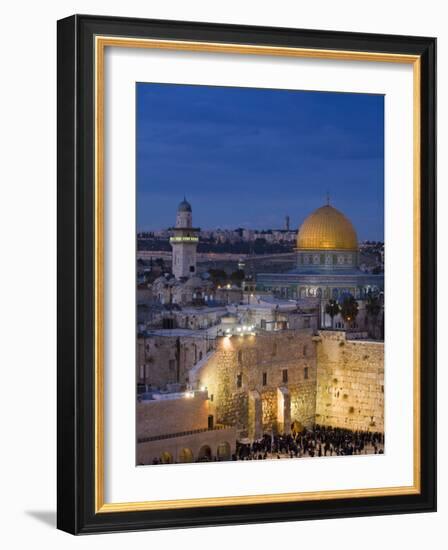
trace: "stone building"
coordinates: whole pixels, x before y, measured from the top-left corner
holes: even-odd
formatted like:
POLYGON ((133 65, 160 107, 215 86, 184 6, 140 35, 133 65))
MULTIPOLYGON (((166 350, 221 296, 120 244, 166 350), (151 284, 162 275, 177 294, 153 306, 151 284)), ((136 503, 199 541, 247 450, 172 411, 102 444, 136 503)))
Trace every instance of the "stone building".
POLYGON ((144 333, 156 329, 170 329, 179 328, 193 330, 207 329, 219 324, 222 317, 227 314, 227 309, 222 305, 200 306, 187 305, 182 307, 177 304, 150 304, 149 306, 139 305, 138 310, 138 329, 139 333, 144 333), (145 312, 142 308, 147 308, 145 312))
POLYGON ((229 285, 219 286, 215 290, 215 296, 217 301, 224 304, 237 304, 243 301, 243 292, 241 288, 235 285, 229 285))
POLYGON ((199 366, 189 371, 189 382, 192 387, 206 387, 210 399, 215 409, 216 420, 226 425, 236 426, 238 436, 256 439, 271 431, 289 433, 291 425, 295 423, 297 427, 311 426, 314 422, 316 395, 316 374, 317 370, 315 350, 310 329, 263 332, 241 336, 229 336, 218 339, 214 353, 199 366))
POLYGON ((142 391, 150 389, 164 389, 168 386, 177 384, 184 388, 188 381, 188 371, 215 347, 215 339, 207 336, 207 332, 182 329, 173 329, 171 330, 156 330, 140 335, 137 339, 137 348, 136 375, 138 387, 142 391))
POLYGON ((294 303, 277 300, 258 302, 236 306, 200 307, 187 306, 167 309, 161 306, 152 309, 153 315, 151 322, 140 325, 141 329, 137 337, 137 381, 141 392, 148 387, 162 389, 171 384, 187 384, 189 371, 218 345, 222 336, 238 336, 250 333, 263 339, 263 332, 275 332, 278 338, 281 331, 303 329, 314 332, 317 328, 317 319, 316 304, 310 303, 301 307, 294 303))
POLYGON ((199 229, 192 226, 192 209, 190 204, 184 199, 178 207, 175 227, 171 228, 173 234, 170 238, 170 242, 173 251, 172 258, 172 268, 174 276, 178 279, 188 278, 196 274, 196 255, 199 229))
POLYGON ((252 294, 248 296, 247 303, 240 304, 228 307, 228 311, 238 319, 238 324, 247 325, 252 325, 257 329, 269 331, 276 331, 286 329, 297 329, 301 328, 318 329, 318 321, 319 301, 315 299, 308 299, 292 301, 281 300, 277 299, 272 296, 260 296, 252 294))
MULTIPOLYGON (((319 298, 320 304, 320 327, 330 328, 332 321, 325 311, 325 306, 329 299, 342 300, 347 295, 351 295, 357 300, 364 301, 370 293, 382 295, 384 287, 384 275, 363 272, 359 267, 359 248, 356 230, 348 217, 328 203, 309 215, 301 225, 297 234, 296 263, 295 269, 284 273, 264 273, 256 275, 257 290, 271 292, 277 296, 293 299, 311 297, 319 298)), ((346 322, 338 315, 334 320, 341 324, 341 328, 350 329, 352 324, 346 322)), ((377 321, 382 323, 382 314, 377 321)))
POLYGON ((213 405, 207 397, 207 393, 203 391, 160 394, 153 394, 150 399, 140 401, 137 405, 137 464, 142 465, 156 463, 183 463, 204 460, 229 460, 235 451, 236 439, 236 431, 233 427, 215 423, 213 413, 213 405))
POLYGON ((196 275, 185 280, 179 280, 174 276, 170 274, 164 274, 156 279, 150 287, 153 296, 156 301, 161 304, 175 304, 182 305, 194 303, 198 305, 205 304, 215 301, 216 292, 212 283, 196 275))
POLYGON ((181 305, 193 303, 199 305, 215 301, 215 289, 213 284, 204 277, 197 276, 197 247, 199 240, 199 228, 192 227, 192 207, 185 199, 179 204, 176 216, 176 225, 170 229, 171 234, 170 241, 172 249, 172 273, 163 273, 152 282, 148 287, 153 300, 162 305, 176 304, 181 305))
POLYGON ((176 327, 194 330, 200 330, 209 329, 220 324, 222 317, 227 314, 227 308, 223 306, 205 306, 201 307, 189 306, 185 306, 178 311, 173 312, 176 327))

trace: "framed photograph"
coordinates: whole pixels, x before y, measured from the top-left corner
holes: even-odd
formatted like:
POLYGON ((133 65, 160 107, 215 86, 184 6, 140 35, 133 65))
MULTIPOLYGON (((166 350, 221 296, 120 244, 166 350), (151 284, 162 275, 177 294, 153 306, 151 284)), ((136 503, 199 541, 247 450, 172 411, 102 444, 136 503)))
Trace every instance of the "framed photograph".
POLYGON ((74 534, 435 511, 436 505, 435 66, 436 40, 431 38, 74 15, 58 22, 58 528, 74 534))

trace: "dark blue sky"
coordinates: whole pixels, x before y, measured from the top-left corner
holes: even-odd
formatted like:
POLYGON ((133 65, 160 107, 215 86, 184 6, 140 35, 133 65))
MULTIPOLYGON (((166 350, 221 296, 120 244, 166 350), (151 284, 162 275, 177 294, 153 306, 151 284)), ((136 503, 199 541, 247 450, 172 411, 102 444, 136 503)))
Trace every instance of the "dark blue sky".
POLYGON ((185 195, 192 205, 194 225, 204 228, 283 228, 286 213, 291 217, 291 227, 298 227, 307 215, 323 204, 328 190, 333 205, 349 217, 357 229, 359 239, 383 240, 384 176, 384 96, 359 94, 137 83, 137 230, 165 228, 174 224, 177 205, 185 195))

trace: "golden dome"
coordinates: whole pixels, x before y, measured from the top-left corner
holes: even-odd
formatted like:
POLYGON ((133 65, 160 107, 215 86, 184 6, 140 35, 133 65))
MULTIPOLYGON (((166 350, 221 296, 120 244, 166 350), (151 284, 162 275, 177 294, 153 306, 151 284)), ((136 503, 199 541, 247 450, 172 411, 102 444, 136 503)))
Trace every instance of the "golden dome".
POLYGON ((358 250, 358 242, 356 232, 352 224, 340 211, 329 205, 326 205, 319 208, 306 218, 299 230, 297 237, 297 249, 322 250, 327 250, 331 249, 340 250, 358 250))

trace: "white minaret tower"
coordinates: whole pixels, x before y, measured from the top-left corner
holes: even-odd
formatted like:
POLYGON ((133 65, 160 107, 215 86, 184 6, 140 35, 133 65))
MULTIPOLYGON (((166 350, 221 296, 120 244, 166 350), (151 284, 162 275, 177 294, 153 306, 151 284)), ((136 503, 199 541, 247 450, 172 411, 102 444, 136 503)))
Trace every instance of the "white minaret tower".
POLYGON ((170 239, 170 243, 173 251, 172 258, 172 270, 174 275, 177 279, 186 278, 196 275, 196 252, 198 241, 198 236, 199 228, 192 228, 192 210, 191 205, 185 199, 179 204, 176 216, 176 224, 174 228, 170 228, 174 235, 170 239))

